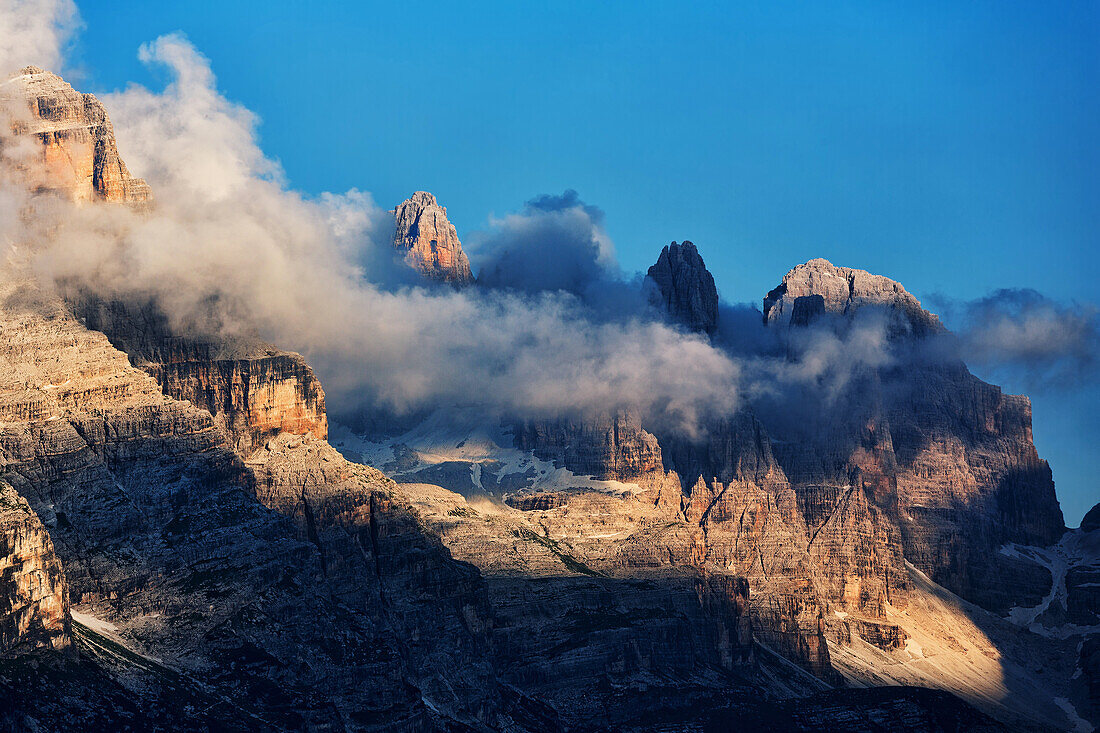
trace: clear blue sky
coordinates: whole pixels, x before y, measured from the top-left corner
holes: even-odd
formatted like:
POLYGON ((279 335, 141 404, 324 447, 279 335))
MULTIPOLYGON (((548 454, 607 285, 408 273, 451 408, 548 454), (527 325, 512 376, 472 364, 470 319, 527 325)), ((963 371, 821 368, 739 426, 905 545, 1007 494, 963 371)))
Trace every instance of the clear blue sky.
MULTIPOLYGON (((161 82, 137 61, 137 46, 164 33, 181 30, 211 59, 223 93, 260 114, 263 149, 281 161, 292 186, 310 193, 359 187, 389 207, 417 189, 431 190, 447 206, 460 234, 482 227, 490 213, 505 214, 537 194, 573 189, 607 212, 606 225, 626 270, 644 269, 671 239, 697 242, 726 300, 758 302, 792 265, 818 256, 895 277, 920 298, 936 293, 967 300, 1004 287, 1030 287, 1059 300, 1100 301, 1100 2, 831 2, 687 3, 621 2, 335 3, 118 0, 80 3, 85 26, 76 50, 86 76, 77 85, 106 92, 134 81, 156 88, 161 82)), ((1100 497, 1100 387, 1079 392, 1034 394, 1037 446, 1051 462, 1069 525, 1100 497)))

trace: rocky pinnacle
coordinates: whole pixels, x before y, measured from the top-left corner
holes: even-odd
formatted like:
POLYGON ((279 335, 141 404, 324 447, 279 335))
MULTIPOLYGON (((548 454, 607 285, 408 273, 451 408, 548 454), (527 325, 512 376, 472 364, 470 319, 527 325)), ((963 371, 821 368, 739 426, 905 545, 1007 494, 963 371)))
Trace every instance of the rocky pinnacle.
POLYGON ((446 207, 439 206, 432 193, 417 191, 393 210, 396 226, 394 238, 394 248, 405 253, 406 262, 432 279, 459 284, 466 284, 473 280, 468 258, 462 249, 455 227, 447 219, 446 207))
POLYGON ((680 244, 673 242, 664 248, 655 264, 648 269, 647 276, 649 298, 654 305, 665 310, 672 318, 683 323, 693 330, 712 334, 717 324, 718 312, 718 297, 713 277, 706 267, 694 244, 688 240, 680 244))

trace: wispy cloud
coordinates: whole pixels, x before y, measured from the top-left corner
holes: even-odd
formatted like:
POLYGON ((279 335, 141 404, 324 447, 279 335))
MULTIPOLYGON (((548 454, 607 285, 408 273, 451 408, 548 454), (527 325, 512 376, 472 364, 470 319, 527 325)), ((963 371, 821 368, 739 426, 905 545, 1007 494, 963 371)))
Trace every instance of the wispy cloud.
POLYGON ((1024 383, 1030 389, 1037 390, 1078 386, 1100 380, 1100 309, 1089 303, 1060 303, 1031 289, 1003 289, 977 300, 964 303, 939 296, 933 300, 955 332, 959 356, 974 366, 989 369, 1024 383))

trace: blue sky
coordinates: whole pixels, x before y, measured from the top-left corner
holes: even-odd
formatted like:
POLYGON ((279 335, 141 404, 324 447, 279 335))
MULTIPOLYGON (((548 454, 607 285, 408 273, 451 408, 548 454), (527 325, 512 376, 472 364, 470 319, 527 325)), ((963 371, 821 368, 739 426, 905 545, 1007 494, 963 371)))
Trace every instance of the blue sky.
MULTIPOLYGON (((460 235, 483 227, 489 215, 509 213, 536 195, 572 189, 607 213, 606 224, 625 270, 645 269, 669 240, 694 240, 728 301, 758 302, 791 266, 816 256, 896 278, 919 297, 978 298, 997 288, 1029 287, 1063 301, 1100 302, 1100 3, 856 3, 529 3, 141 2, 81 3, 85 27, 75 48, 81 88, 108 92, 134 81, 155 88, 164 82, 137 61, 137 46, 167 32, 182 31, 212 61, 222 92, 260 115, 262 147, 282 163, 291 186, 310 193, 361 188, 389 207, 417 189, 431 190, 447 206, 460 235)), ((1037 447, 1050 462, 1070 526, 1100 497, 1100 390, 1095 381, 1083 388, 1033 392, 1037 447)), ((1008 391, 1027 391, 1024 384, 1003 383, 1008 391)))

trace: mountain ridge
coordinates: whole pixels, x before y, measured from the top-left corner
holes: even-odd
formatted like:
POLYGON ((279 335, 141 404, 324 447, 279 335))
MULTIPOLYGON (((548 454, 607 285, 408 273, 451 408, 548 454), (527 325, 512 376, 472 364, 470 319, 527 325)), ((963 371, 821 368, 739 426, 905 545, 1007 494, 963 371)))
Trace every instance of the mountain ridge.
MULTIPOLYGON (((692 726, 711 714, 762 714, 758 700, 799 719, 842 724, 846 717, 912 705, 899 720, 918 729, 943 701, 895 689, 887 703, 843 688, 843 684, 918 684, 948 687, 1016 728, 1072 722, 1057 700, 1087 705, 1068 663, 1093 664, 1092 649, 1013 625, 1021 602, 1035 601, 1037 623, 1058 622, 1056 599, 1079 621, 1090 621, 1092 557, 1083 552, 1057 564, 1050 553, 1065 531, 1049 471, 1031 441, 1030 406, 952 364, 902 372, 891 366, 861 369, 839 395, 845 411, 823 410, 791 427, 751 408, 708 422, 700 440, 646 429, 644 418, 623 413, 590 418, 536 417, 510 425, 512 445, 492 444, 476 461, 403 442, 370 446, 376 456, 389 451, 396 480, 357 462, 351 435, 329 442, 324 390, 304 358, 260 342, 173 332, 154 303, 124 303, 87 294, 67 299, 0 299, 8 378, 0 386, 0 479, 11 483, 13 508, 30 508, 24 552, 50 579, 30 601, 37 626, 15 607, 0 619, 17 630, 1 649, 13 665, 75 645, 75 661, 48 657, 79 679, 111 683, 119 710, 157 700, 149 715, 185 720, 187 694, 243 700, 222 721, 240 730, 282 728, 551 730, 598 727, 646 730, 656 718, 692 726), (71 604, 134 648, 109 664, 98 654, 111 640, 62 610, 71 604), (923 649, 933 649, 954 666, 948 676, 923 649), (1003 655, 1004 680, 988 679, 998 665, 986 652, 1003 655), (1023 667, 1034 659, 1046 664, 1046 678, 1023 667), (178 679, 205 680, 185 694, 178 679), (555 483, 538 480, 561 466, 555 483), (149 672, 154 657, 169 671, 149 672)), ((803 329, 845 330, 861 314, 884 308, 895 343, 935 336, 939 322, 894 281, 816 260, 794 268, 764 300, 767 326, 792 340, 787 359, 804 358, 803 329)), ((473 279, 453 226, 431 195, 420 191, 395 210, 395 246, 430 278, 461 284, 473 279)), ((663 249, 654 279, 671 317, 709 334, 717 322, 717 291, 695 246, 663 249)), ((63 170, 39 195, 63 194, 87 205, 146 203, 107 146, 102 161, 63 170), (95 166, 114 172, 116 184, 96 184, 95 166)), ((122 713, 47 695, 44 703, 1 712, 11 721, 122 713)), ((88 141, 53 131, 39 139, 48 171, 51 146, 80 146, 88 141)), ((45 675, 34 678, 49 691, 71 684, 45 675)), ((993 726, 960 702, 961 717, 993 726)), ((26 586, 4 575, 5 591, 26 586)))

